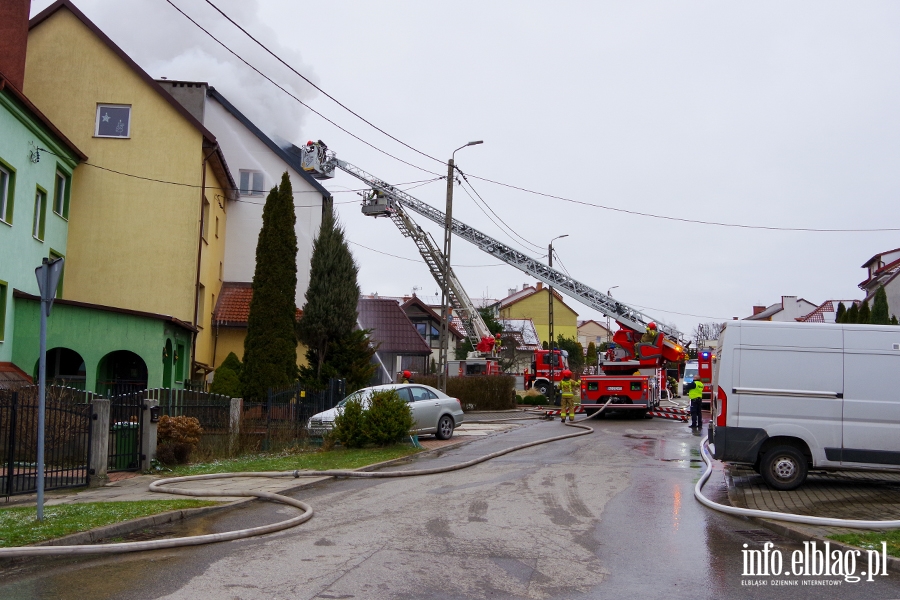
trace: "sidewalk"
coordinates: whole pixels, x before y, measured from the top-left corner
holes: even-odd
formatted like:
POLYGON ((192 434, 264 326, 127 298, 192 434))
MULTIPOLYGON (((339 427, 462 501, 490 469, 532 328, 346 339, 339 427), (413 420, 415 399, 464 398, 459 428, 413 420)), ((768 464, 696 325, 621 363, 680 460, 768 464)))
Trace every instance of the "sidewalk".
MULTIPOLYGON (((900 520, 900 474, 883 472, 810 472, 806 481, 800 488, 790 491, 775 491, 767 486, 761 476, 748 467, 717 463, 707 486, 724 483, 730 504, 736 507, 815 516, 859 520, 900 520)), ((840 527, 815 526, 753 517, 753 521, 784 536, 800 541, 827 540, 828 536, 866 531, 840 527)), ((900 571, 900 559, 889 558, 891 570, 900 571)), ((841 545, 832 540, 832 546, 841 545)))

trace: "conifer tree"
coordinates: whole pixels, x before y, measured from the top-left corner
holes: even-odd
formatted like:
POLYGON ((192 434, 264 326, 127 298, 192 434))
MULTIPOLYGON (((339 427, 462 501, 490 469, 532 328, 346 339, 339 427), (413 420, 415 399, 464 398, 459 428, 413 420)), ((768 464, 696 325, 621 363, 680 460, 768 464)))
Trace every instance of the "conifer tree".
POLYGON ((886 293, 883 286, 879 286, 875 294, 873 304, 870 320, 871 324, 890 324, 889 314, 889 310, 886 293))
POLYGON ((844 317, 844 323, 852 324, 858 322, 858 316, 859 312, 858 303, 854 302, 847 310, 844 317))
POLYGON ((588 345, 586 357, 586 364, 590 366, 596 366, 598 363, 598 355, 596 345, 594 342, 590 342, 588 345))
POLYGON ((871 311, 869 307, 868 302, 864 300, 861 302, 856 322, 862 324, 869 324, 871 316, 871 311))
POLYGON ((890 320, 890 324, 893 325, 898 325, 898 320, 896 316, 897 315, 892 315, 890 320))
POLYGON ((835 319, 835 323, 843 323, 846 313, 846 307, 843 302, 839 302, 836 312, 835 319))
POLYGON ((295 299, 297 279, 296 268, 297 242, 295 230, 295 216, 291 183, 286 171, 278 188, 271 189, 263 210, 263 221, 256 250, 256 263, 252 286, 253 294, 250 306, 247 335, 244 342, 244 362, 240 375, 244 398, 263 399, 269 387, 286 387, 296 379, 296 308, 295 299))
POLYGON ((313 244, 309 285, 305 298, 302 317, 297 325, 297 335, 309 350, 307 356, 315 360, 309 366, 310 370, 304 372, 304 380, 312 384, 324 384, 329 374, 325 369, 333 345, 343 340, 361 347, 349 336, 356 327, 358 318, 357 306, 359 301, 360 289, 357 282, 358 268, 348 247, 343 230, 330 210, 323 217, 319 232, 313 244))

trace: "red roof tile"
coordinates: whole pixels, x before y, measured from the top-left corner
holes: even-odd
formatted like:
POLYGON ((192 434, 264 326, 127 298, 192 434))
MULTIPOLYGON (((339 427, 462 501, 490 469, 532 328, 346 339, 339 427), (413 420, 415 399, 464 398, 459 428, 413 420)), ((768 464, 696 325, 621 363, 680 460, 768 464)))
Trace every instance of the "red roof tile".
MULTIPOLYGON (((251 302, 253 294, 251 282, 224 282, 214 311, 214 320, 219 326, 246 327, 248 322, 251 302)), ((302 310, 298 308, 295 315, 298 320, 302 315, 302 310)))

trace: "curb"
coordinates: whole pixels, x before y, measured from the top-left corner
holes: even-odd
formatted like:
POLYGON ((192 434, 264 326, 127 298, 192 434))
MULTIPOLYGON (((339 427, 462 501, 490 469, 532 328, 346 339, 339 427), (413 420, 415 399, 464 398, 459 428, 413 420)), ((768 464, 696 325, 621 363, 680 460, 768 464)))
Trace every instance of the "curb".
MULTIPOLYGON (((806 532, 796 527, 792 523, 757 517, 743 517, 750 521, 768 529, 779 535, 792 540, 802 542, 811 541, 828 542, 832 547, 840 549, 842 552, 862 550, 860 547, 849 545, 806 532)), ((743 508, 736 502, 732 492, 735 487, 730 471, 726 470, 725 477, 729 503, 734 507, 743 508)), ((887 555, 887 569, 896 573, 900 573, 900 558, 887 555)), ((875 531, 873 530, 859 530, 863 531, 875 531)))

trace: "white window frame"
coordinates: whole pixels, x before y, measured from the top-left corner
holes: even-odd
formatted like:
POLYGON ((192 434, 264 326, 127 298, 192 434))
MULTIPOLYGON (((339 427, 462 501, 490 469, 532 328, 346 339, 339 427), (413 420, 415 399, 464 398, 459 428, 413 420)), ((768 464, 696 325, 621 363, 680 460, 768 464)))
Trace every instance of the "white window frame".
POLYGON ((68 218, 65 210, 66 198, 69 182, 69 177, 62 171, 57 168, 56 175, 56 179, 54 191, 53 206, 54 213, 63 218, 68 218))
POLYGON ((9 186, 12 176, 9 170, 0 165, 0 187, 0 221, 10 225, 11 219, 7 220, 7 216, 9 197, 9 186))
POLYGON ((43 190, 39 188, 35 190, 34 209, 34 218, 32 234, 34 239, 43 242, 43 237, 47 231, 41 231, 43 224, 46 229, 46 218, 47 198, 48 194, 43 190))
POLYGON ((107 104, 98 104, 97 107, 95 119, 95 124, 94 137, 113 139, 130 139, 132 116, 132 105, 114 104, 107 104), (103 135, 99 134, 100 122, 101 117, 100 113, 103 108, 128 108, 128 114, 127 128, 125 135, 119 136, 103 135))
POLYGON ((265 174, 263 171, 250 169, 241 169, 239 172, 239 181, 240 195, 254 197, 263 197, 265 194, 265 174), (248 177, 248 184, 246 189, 243 189, 241 179, 245 173, 248 177), (259 186, 254 185, 255 181, 259 186))

